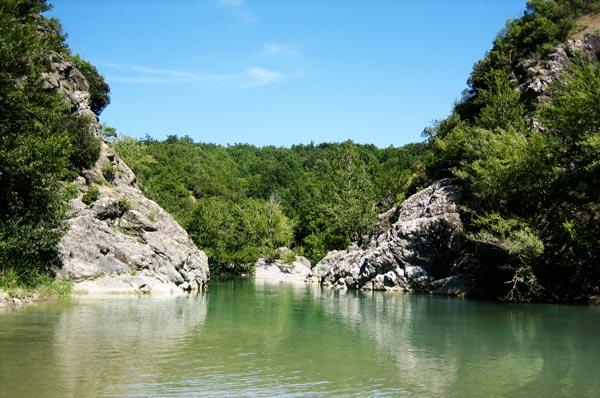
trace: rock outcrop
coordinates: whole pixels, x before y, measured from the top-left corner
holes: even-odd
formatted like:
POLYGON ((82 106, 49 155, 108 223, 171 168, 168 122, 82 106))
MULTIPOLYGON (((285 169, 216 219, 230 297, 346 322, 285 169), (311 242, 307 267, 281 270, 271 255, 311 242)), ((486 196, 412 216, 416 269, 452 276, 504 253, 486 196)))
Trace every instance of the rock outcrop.
MULTIPOLYGON (((287 262, 281 259, 276 259, 271 261, 265 258, 260 258, 255 265, 255 279, 257 282, 278 283, 282 282, 297 283, 304 283, 311 272, 311 264, 309 260, 302 256, 294 256, 292 262, 287 262)), ((286 248, 279 248, 280 257, 293 256, 293 252, 286 248)))
POLYGON ((551 98, 549 94, 550 89, 554 82, 560 80, 563 73, 572 65, 573 61, 577 59, 587 61, 587 62, 600 60, 600 33, 586 34, 582 39, 570 39, 564 44, 559 45, 547 58, 542 61, 531 59, 524 62, 522 66, 527 72, 527 78, 521 89, 526 95, 536 97, 543 103, 548 102, 551 98))
POLYGON ((309 279, 328 287, 343 289, 423 291, 434 293, 463 296, 468 293, 472 279, 467 275, 452 275, 452 268, 461 256, 458 237, 463 228, 457 203, 460 192, 458 187, 449 179, 443 179, 410 197, 399 207, 391 210, 382 215, 368 243, 363 245, 353 244, 345 250, 330 252, 314 267, 309 279))
POLYGON ((31 304, 38 300, 38 294, 28 295, 17 295, 20 297, 15 297, 1 290, 0 291, 0 309, 13 308, 21 307, 22 306, 31 304))
POLYGON ((102 144, 99 158, 91 169, 83 171, 73 183, 77 190, 76 198, 70 199, 67 224, 68 228, 59 245, 62 266, 55 270, 57 277, 75 282, 75 291, 94 293, 127 293, 140 292, 173 293, 202 289, 207 284, 209 273, 207 256, 195 246, 184 229, 165 211, 155 202, 146 198, 137 185, 135 175, 101 138, 96 118, 89 105, 89 86, 85 78, 71 62, 62 60, 52 63, 52 69, 44 77, 46 88, 57 90, 64 95, 65 101, 70 104, 74 113, 90 118, 91 125, 102 144))

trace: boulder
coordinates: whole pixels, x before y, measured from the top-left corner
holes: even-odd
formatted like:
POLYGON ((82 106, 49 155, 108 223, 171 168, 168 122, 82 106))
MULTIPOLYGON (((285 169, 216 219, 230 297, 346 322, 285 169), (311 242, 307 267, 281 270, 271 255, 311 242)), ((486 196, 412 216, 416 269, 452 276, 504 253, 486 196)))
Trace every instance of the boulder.
POLYGON ((207 284, 209 272, 207 256, 195 246, 184 229, 165 211, 153 201, 145 197, 137 185, 134 174, 120 158, 113 153, 106 143, 102 143, 101 157, 89 174, 102 175, 102 170, 108 163, 115 174, 109 181, 105 179, 100 183, 81 178, 72 183, 78 188, 78 195, 69 202, 70 211, 67 216, 68 230, 59 243, 61 266, 55 270, 57 277, 75 282, 75 291, 94 293, 124 293, 154 291, 160 293, 168 291, 178 292, 201 289, 207 284), (97 189, 98 195, 96 200, 86 205, 83 201, 83 197, 89 189, 97 189))
POLYGON ((345 250, 329 252, 314 268, 308 279, 324 286, 340 289, 384 290, 407 291, 425 291, 433 293, 456 295, 466 295, 470 287, 466 282, 470 280, 469 276, 448 278, 461 255, 460 238, 463 227, 457 203, 460 195, 460 190, 451 179, 442 179, 410 197, 400 206, 383 214, 366 244, 361 245, 354 243, 345 250))
POLYGON ((255 265, 255 281, 274 283, 286 282, 293 283, 304 283, 311 272, 311 264, 309 260, 302 256, 294 256, 292 262, 287 262, 281 259, 293 255, 290 249, 284 248, 278 249, 280 259, 271 260, 264 258, 260 258, 255 265))

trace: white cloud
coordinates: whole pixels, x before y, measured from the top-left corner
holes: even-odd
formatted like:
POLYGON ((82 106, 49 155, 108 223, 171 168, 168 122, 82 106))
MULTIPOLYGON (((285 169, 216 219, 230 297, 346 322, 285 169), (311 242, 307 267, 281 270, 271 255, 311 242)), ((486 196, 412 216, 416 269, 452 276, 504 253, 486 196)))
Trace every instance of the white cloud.
POLYGON ((298 56, 298 50, 294 47, 287 45, 279 43, 265 43, 262 55, 267 57, 271 57, 280 55, 291 56, 298 56))
POLYGON ((109 73, 107 75, 109 82, 116 82, 132 84, 189 84, 204 88, 218 89, 223 88, 244 89, 265 86, 285 81, 299 78, 303 76, 303 72, 285 73, 281 71, 268 69, 256 66, 249 68, 245 72, 224 74, 191 72, 182 70, 149 68, 144 66, 133 65, 127 66, 109 63, 102 64, 108 69, 112 69, 115 74, 109 73))

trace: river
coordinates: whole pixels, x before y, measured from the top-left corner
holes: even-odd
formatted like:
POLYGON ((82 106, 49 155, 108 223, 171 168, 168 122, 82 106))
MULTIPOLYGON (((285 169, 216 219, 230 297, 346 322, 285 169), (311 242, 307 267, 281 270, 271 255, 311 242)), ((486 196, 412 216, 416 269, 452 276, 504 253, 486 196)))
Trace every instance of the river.
POLYGON ((0 312, 0 397, 265 397, 269 396, 306 397, 587 397, 600 397, 600 307, 507 304, 402 293, 338 292, 312 286, 264 285, 241 279, 211 281, 209 292, 187 297, 73 298, 64 302, 48 303, 0 312))

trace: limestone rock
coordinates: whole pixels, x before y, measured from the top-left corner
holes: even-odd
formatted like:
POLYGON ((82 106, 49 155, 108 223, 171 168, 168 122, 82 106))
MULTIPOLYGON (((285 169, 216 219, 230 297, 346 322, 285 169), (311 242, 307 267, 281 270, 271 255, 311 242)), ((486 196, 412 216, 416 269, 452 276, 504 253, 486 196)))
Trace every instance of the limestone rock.
POLYGON ((586 61, 595 61, 600 60, 600 33, 596 33, 587 35, 581 39, 573 39, 569 40, 564 44, 559 45, 547 58, 542 61, 534 60, 527 60, 523 63, 522 68, 527 70, 528 76, 521 88, 527 95, 537 97, 542 104, 550 100, 549 91, 553 83, 560 80, 563 73, 572 64, 574 59, 582 59, 586 61))
POLYGON ((329 252, 315 267, 308 279, 320 283, 324 286, 340 289, 389 290, 412 291, 417 290, 443 294, 456 294, 466 292, 467 287, 459 288, 459 279, 454 279, 445 282, 435 281, 447 277, 460 255, 460 248, 457 242, 457 237, 462 231, 463 227, 457 203, 460 193, 458 188, 451 179, 444 179, 436 182, 429 187, 408 198, 402 205, 383 214, 368 243, 361 246, 355 243, 345 250, 329 252))
POLYGON ((62 267, 55 271, 60 278, 75 281, 75 291, 86 290, 92 292, 136 292, 142 289, 159 292, 180 290, 197 290, 205 286, 208 279, 208 257, 196 247, 182 227, 155 202, 146 198, 136 184, 134 175, 124 162, 103 142, 100 158, 94 167, 86 174, 100 176, 92 181, 85 178, 77 179, 74 183, 79 191, 78 196, 70 201, 70 210, 68 214, 68 230, 60 242, 62 267), (98 198, 87 206, 82 200, 85 192, 94 188, 99 191, 98 198), (114 174, 109 181, 102 177, 102 169, 106 170, 108 164, 114 174), (134 278, 130 274, 144 272, 134 278), (114 278, 113 282, 107 282, 108 277, 114 278), (97 284, 90 281, 98 278, 97 284))
MULTIPOLYGON (((309 260, 302 256, 295 256, 292 262, 288 263, 280 259, 270 261, 265 258, 260 258, 255 265, 255 281, 274 283, 284 282, 297 283, 304 283, 311 271, 311 264, 309 260)), ((280 257, 291 254, 290 250, 286 248, 279 248, 280 257)))
POLYGON ((96 116, 90 108, 89 85, 82 73, 70 62, 54 54, 49 72, 42 75, 46 89, 55 89, 62 94, 74 113, 90 118, 91 126, 101 143, 100 157, 92 168, 84 171, 73 183, 78 189, 77 197, 70 200, 67 218, 67 231, 59 245, 61 266, 54 269, 57 277, 75 282, 75 291, 97 293, 169 292, 176 293, 201 289, 207 284, 209 273, 207 256, 195 246, 184 229, 165 211, 155 202, 146 198, 137 185, 135 175, 101 138, 96 116), (94 201, 83 201, 84 194, 92 189, 97 190, 98 194, 94 201))

